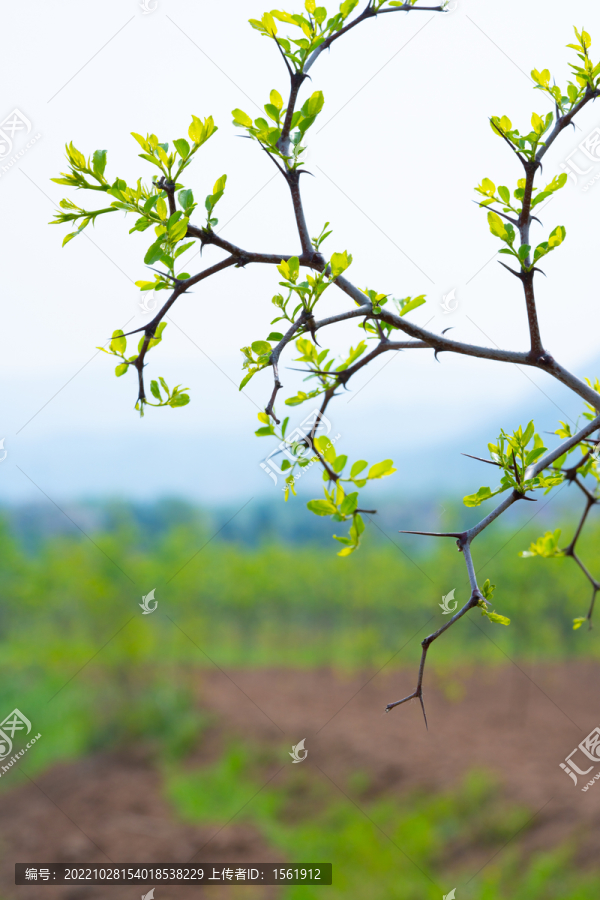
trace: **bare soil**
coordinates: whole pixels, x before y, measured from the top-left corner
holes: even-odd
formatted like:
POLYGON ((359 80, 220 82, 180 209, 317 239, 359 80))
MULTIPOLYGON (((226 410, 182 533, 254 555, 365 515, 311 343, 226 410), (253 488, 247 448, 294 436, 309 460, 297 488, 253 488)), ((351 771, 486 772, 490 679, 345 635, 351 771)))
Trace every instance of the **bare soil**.
MULTIPOLYGON (((213 723, 185 765, 212 763, 233 738, 268 747, 276 760, 274 784, 294 767, 287 752, 304 737, 308 756, 301 765, 345 791, 351 773, 365 772, 373 795, 383 792, 402 794, 417 787, 433 792, 456 787, 465 773, 476 766, 496 773, 507 801, 527 805, 533 814, 530 825, 514 840, 526 853, 550 849, 570 839, 576 844, 579 864, 593 868, 600 857, 600 781, 583 793, 584 777, 577 787, 558 765, 600 721, 600 663, 533 666, 509 664, 499 669, 473 669, 445 676, 428 673, 426 698, 429 726, 426 730, 419 704, 414 701, 384 715, 385 704, 412 692, 415 671, 344 676, 330 671, 264 670, 202 672, 198 677, 199 704, 213 715, 213 723)), ((100 753, 72 763, 60 764, 0 797, 0 896, 32 900, 40 896, 40 886, 14 886, 14 862, 174 862, 268 862, 282 859, 252 827, 231 821, 200 828, 180 822, 163 795, 160 775, 143 747, 115 753, 100 753)), ((83 900, 88 897, 116 900, 140 896, 145 887, 43 887, 45 900, 83 900)), ((211 888, 207 893, 216 900, 232 893, 237 899, 277 896, 278 888, 236 888, 211 888)), ((161 887, 158 899, 202 897, 202 888, 161 887)))

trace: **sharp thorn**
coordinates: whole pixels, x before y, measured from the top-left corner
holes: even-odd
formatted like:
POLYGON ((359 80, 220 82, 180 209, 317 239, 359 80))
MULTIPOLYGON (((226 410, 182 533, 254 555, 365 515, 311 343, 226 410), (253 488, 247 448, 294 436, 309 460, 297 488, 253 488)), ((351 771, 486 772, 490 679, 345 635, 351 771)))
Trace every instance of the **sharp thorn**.
POLYGON ((498 260, 499 264, 509 271, 511 273, 517 277, 517 278, 522 279, 522 273, 514 271, 513 269, 504 263, 502 261, 498 260))
POLYGON ((422 694, 419 694, 419 698, 421 705, 426 727, 426 730, 428 730, 428 725, 424 704, 422 694))
POLYGON ((469 454, 461 452, 461 455, 486 463, 501 467, 499 463, 491 460, 487 460, 483 458, 469 454))
POLYGON ((428 532, 405 530, 399 530, 398 534, 399 533, 405 533, 418 535, 433 536, 440 536, 453 537, 459 539, 464 538, 466 533, 440 533, 428 532))

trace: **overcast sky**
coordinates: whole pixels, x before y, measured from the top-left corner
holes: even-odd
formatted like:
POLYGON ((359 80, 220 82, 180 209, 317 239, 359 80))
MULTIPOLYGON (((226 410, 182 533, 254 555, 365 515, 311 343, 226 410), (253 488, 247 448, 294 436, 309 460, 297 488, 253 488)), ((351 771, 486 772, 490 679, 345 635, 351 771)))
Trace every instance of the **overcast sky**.
MULTIPOLYGON (((241 346, 269 335, 278 275, 268 267, 233 268, 203 283, 174 306, 162 345, 150 355, 147 374, 190 387, 192 404, 182 409, 150 409, 141 422, 133 408, 136 392, 133 373, 116 380, 112 359, 95 350, 119 326, 129 330, 147 322, 134 281, 147 277, 143 259, 149 235, 127 235, 134 219, 111 214, 61 250, 67 227, 46 225, 63 195, 92 208, 105 198, 64 189, 48 180, 64 169, 63 146, 70 139, 86 156, 99 147, 108 149, 107 176, 150 181, 153 167, 139 159, 131 131, 156 133, 163 142, 185 136, 192 115, 213 115, 220 130, 197 155, 187 182, 201 203, 218 176, 228 173, 227 191, 217 210, 223 237, 254 251, 290 253, 300 251, 287 189, 268 157, 231 125, 231 109, 239 106, 254 117, 274 87, 286 96, 286 73, 274 46, 246 24, 264 8, 244 0, 220 3, 150 0, 147 14, 136 0, 60 0, 59 5, 34 0, 3 9, 2 120, 17 110, 32 127, 16 133, 0 166, 4 317, 1 341, 2 412, 0 433, 7 455, 0 467, 0 500, 73 498, 108 494, 151 498, 168 492, 215 503, 274 493, 258 462, 274 447, 252 436, 271 389, 271 370, 259 374, 241 394, 241 346)), ((452 326, 455 339, 526 350, 526 318, 519 284, 497 264, 497 244, 474 200, 473 188, 484 176, 513 188, 521 174, 515 158, 489 127, 488 116, 506 114, 525 131, 532 111, 547 112, 548 102, 533 86, 528 72, 547 67, 564 87, 573 23, 591 32, 593 58, 600 57, 600 8, 589 0, 505 0, 501 3, 462 0, 451 14, 400 13, 361 25, 319 58, 303 91, 323 90, 326 106, 310 134, 309 175, 301 180, 310 232, 316 234, 327 219, 334 230, 325 252, 348 250, 355 258, 348 275, 355 284, 400 297, 425 293, 428 301, 411 318, 435 331, 452 326), (441 301, 453 289, 458 307, 445 314, 441 301)), ((481 453, 502 427, 510 430, 535 412, 539 429, 553 429, 558 419, 577 416, 582 404, 541 373, 488 362, 415 351, 383 357, 356 378, 351 391, 331 406, 331 421, 345 451, 373 462, 392 456, 400 467, 396 486, 458 478, 457 449, 481 453)), ((547 259, 537 285, 539 316, 546 349, 582 376, 599 375, 597 254, 600 157, 588 159, 576 148, 600 123, 597 103, 551 148, 543 168, 547 181, 563 169, 568 156, 587 174, 575 178, 547 205, 533 239, 543 240, 557 223, 566 226, 567 242, 547 259)), ((340 353, 361 337, 355 323, 321 333, 321 342, 340 353)), ((321 316, 349 308, 349 298, 332 287, 321 302, 321 316)), ((189 252, 191 273, 223 257, 222 252, 207 247, 202 258, 189 252)), ((291 352, 282 364, 286 389, 298 384, 291 352)), ((462 487, 475 491, 484 476, 474 469, 462 487)), ((311 409, 296 409, 298 422, 311 409)))

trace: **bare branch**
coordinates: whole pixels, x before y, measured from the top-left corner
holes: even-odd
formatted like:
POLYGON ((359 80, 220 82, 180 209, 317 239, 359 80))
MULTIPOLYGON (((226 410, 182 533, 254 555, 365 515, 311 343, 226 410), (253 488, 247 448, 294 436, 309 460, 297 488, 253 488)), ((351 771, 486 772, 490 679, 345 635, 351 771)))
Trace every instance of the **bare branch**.
POLYGON ((444 6, 426 7, 418 7, 406 3, 398 7, 375 11, 369 2, 367 6, 359 16, 351 22, 325 40, 319 47, 315 49, 308 59, 304 66, 305 74, 309 70, 322 52, 330 47, 334 41, 338 39, 360 23, 368 19, 384 13, 424 11, 440 12, 444 12, 444 6))
POLYGON ((600 94, 600 90, 593 90, 588 87, 586 93, 576 106, 568 113, 556 120, 554 127, 544 142, 544 144, 538 151, 536 155, 536 160, 540 161, 561 132, 571 123, 573 119, 588 102, 597 98, 600 94))
POLYGON ((400 700, 387 704, 384 712, 388 712, 396 707, 409 701, 415 698, 419 698, 425 721, 426 726, 428 728, 423 697, 423 680, 426 657, 430 645, 471 609, 478 605, 481 595, 474 591, 469 600, 452 618, 439 629, 427 637, 421 642, 422 650, 422 654, 419 669, 417 686, 414 692, 400 700))

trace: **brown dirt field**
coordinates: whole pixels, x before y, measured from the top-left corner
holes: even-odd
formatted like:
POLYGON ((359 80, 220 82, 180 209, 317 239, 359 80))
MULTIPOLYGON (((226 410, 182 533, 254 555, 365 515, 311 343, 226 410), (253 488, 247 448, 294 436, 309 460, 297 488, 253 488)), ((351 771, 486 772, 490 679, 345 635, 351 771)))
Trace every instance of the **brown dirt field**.
MULTIPOLYGON (((372 793, 387 791, 399 794, 418 786, 434 792, 456 786, 463 774, 474 767, 485 767, 499 776, 506 801, 526 804, 535 815, 527 829, 514 839, 526 853, 549 848, 575 838, 581 865, 595 866, 600 855, 600 785, 582 794, 583 777, 576 788, 558 765, 600 721, 600 663, 534 666, 523 665, 426 677, 429 731, 424 726, 420 708, 415 701, 383 716, 384 704, 412 691, 415 671, 344 676, 328 671, 263 670, 203 672, 199 677, 200 706, 214 714, 214 722, 193 755, 193 765, 211 762, 233 737, 268 747, 291 770, 290 747, 305 737, 308 756, 304 765, 345 790, 348 776, 357 770, 369 775, 372 793)), ((140 748, 118 754, 98 754, 73 763, 59 765, 0 798, 0 894, 30 900, 39 896, 39 886, 14 886, 14 862, 107 862, 106 853, 113 861, 186 862, 206 844, 194 861, 229 862, 276 861, 280 858, 251 827, 234 823, 201 828, 180 823, 161 794, 160 776, 140 748)), ((125 887, 46 887, 42 895, 49 900, 78 900, 89 897, 118 900, 135 896, 137 888, 125 887)), ((161 887, 160 900, 198 896, 201 888, 161 887)), ((277 896, 278 888, 235 888, 235 898, 277 896)), ((230 896, 226 888, 211 888, 210 897, 230 896)))

